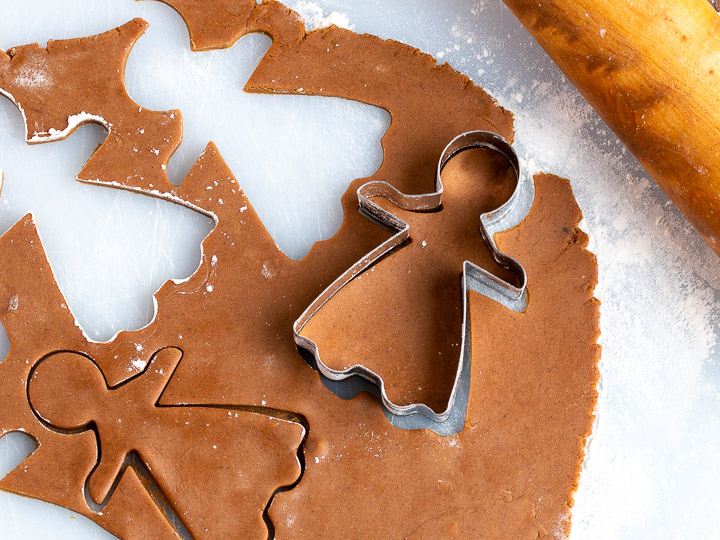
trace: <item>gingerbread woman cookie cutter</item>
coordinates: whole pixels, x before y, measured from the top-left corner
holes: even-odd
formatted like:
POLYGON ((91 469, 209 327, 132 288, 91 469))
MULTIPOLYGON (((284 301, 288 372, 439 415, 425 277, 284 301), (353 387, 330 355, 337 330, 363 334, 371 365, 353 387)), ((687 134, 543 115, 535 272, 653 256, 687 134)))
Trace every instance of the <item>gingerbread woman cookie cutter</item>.
POLYGON ((368 183, 358 188, 359 211, 370 219, 395 231, 394 235, 356 263, 324 291, 306 310, 294 325, 295 342, 302 348, 312 353, 315 366, 322 376, 327 386, 343 397, 349 397, 361 390, 376 390, 391 424, 404 429, 429 428, 442 435, 450 435, 462 431, 469 396, 471 351, 468 291, 472 290, 490 298, 516 312, 522 312, 527 304, 527 275, 522 265, 516 260, 498 249, 494 240, 494 235, 517 225, 527 216, 534 201, 535 191, 533 181, 523 172, 516 151, 502 136, 488 131, 471 131, 459 135, 449 143, 441 155, 438 166, 434 193, 417 195, 403 194, 387 182, 377 181, 368 183), (442 171, 449 161, 459 153, 474 148, 483 148, 497 152, 506 158, 515 172, 517 184, 510 198, 498 208, 480 215, 480 233, 496 262, 518 277, 517 285, 507 282, 469 261, 464 261, 462 283, 463 305, 462 342, 457 372, 446 409, 438 413, 422 402, 399 406, 388 398, 382 377, 360 363, 343 370, 332 369, 322 361, 318 345, 310 339, 302 335, 302 330, 316 312, 347 284, 382 258, 398 248, 410 238, 410 228, 408 224, 372 201, 376 197, 387 199, 402 210, 425 212, 440 209, 443 194, 442 171))

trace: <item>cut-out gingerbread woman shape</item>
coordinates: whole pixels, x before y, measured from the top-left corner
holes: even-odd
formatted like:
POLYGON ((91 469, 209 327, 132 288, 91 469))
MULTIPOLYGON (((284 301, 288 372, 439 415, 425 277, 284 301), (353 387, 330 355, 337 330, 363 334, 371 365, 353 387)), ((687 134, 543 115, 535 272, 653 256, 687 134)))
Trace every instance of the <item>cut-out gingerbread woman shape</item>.
POLYGON ((248 409, 201 406, 158 406, 157 403, 182 356, 182 351, 175 347, 159 350, 142 373, 119 386, 109 388, 101 371, 90 357, 72 352, 54 353, 40 361, 34 370, 28 385, 29 400, 34 411, 50 428, 73 434, 93 429, 98 439, 98 461, 85 486, 93 501, 103 507, 112 495, 113 487, 123 474, 132 457, 137 456, 148 470, 184 527, 195 538, 226 538, 242 533, 242 537, 260 537, 267 533, 262 513, 255 510, 271 499, 276 489, 293 484, 300 476, 300 466, 297 455, 306 430, 298 423, 278 417, 263 415, 248 409), (247 521, 244 526, 238 528, 238 520, 247 521))

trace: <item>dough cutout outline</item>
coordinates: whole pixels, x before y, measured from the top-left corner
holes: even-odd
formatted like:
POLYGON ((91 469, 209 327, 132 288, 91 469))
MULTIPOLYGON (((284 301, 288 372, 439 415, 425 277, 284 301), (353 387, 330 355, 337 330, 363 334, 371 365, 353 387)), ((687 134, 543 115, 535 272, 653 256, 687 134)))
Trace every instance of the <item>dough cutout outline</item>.
MULTIPOLYGON (((160 405, 160 398, 182 358, 182 351, 175 347, 167 347, 156 352, 144 370, 116 387, 109 387, 98 365, 88 356, 77 352, 61 351, 48 355, 35 364, 28 381, 28 400, 35 415, 47 428, 71 436, 91 430, 96 436, 98 461, 85 482, 84 495, 89 508, 101 516, 128 468, 132 468, 140 478, 154 502, 181 538, 203 537, 217 521, 234 521, 239 518, 226 508, 238 508, 238 503, 247 493, 228 493, 218 490, 217 481, 226 474, 225 483, 230 484, 240 481, 231 465, 254 453, 255 460, 272 459, 281 452, 268 451, 273 445, 263 445, 261 437, 250 438, 250 446, 242 438, 224 439, 229 431, 241 435, 243 430, 232 429, 232 424, 265 422, 284 426, 297 446, 286 447, 295 465, 273 476, 286 478, 288 482, 277 486, 267 499, 269 505, 275 493, 299 482, 301 475, 299 456, 307 433, 303 420, 292 413, 247 407, 196 405, 160 405), (188 487, 189 494, 167 491, 160 476, 163 472, 185 477, 173 485, 188 487), (232 496, 235 500, 216 500, 218 493, 232 496), (220 477, 213 473, 213 467, 228 469, 220 477), (196 438, 197 431, 205 429, 205 438, 196 438), (206 499, 218 504, 201 503, 203 492, 206 499), (261 451, 251 448, 260 439, 261 451), (195 441, 194 448, 181 443, 195 441), (161 466, 155 466, 159 455, 161 466), (199 520, 196 514, 204 514, 199 520)), ((246 474, 268 470, 268 464, 249 462, 246 474)), ((247 425, 248 432, 259 431, 259 426, 247 425)), ((259 482, 245 478, 244 482, 257 486, 259 482)))

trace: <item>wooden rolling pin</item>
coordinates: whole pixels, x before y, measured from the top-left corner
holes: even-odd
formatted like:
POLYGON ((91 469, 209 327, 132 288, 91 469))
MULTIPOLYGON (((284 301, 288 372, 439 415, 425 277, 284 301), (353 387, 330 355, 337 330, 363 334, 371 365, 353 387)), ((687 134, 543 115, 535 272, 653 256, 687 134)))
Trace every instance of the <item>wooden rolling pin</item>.
POLYGON ((582 94, 686 216, 712 248, 720 255, 720 16, 706 0, 503 0, 582 94))

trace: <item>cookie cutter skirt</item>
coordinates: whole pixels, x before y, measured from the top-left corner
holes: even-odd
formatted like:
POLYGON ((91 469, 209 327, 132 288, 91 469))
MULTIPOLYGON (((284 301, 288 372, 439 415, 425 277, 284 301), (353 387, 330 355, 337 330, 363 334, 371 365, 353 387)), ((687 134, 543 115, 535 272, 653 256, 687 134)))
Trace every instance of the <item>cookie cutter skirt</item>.
POLYGON ((494 235, 517 225, 527 216, 534 201, 535 191, 533 182, 522 170, 517 155, 511 145, 501 136, 487 131, 474 131, 461 134, 450 142, 441 155, 438 166, 434 193, 417 195, 405 195, 386 182, 375 181, 358 188, 359 211, 371 220, 396 232, 392 237, 361 259, 325 290, 306 310, 294 324, 295 340, 299 347, 312 353, 312 363, 320 373, 326 386, 341 397, 348 399, 363 391, 368 391, 379 397, 389 421, 395 426, 404 429, 430 429, 445 437, 463 430, 469 395, 471 350, 468 290, 475 291, 517 312, 524 310, 527 304, 527 277, 524 269, 518 261, 500 251, 495 244, 494 235), (344 286, 383 257, 400 248, 410 237, 409 225, 372 201, 376 197, 387 199, 402 210, 422 212, 440 209, 443 193, 442 172, 446 164, 459 153, 472 148, 490 149, 503 155, 512 166, 517 178, 517 184, 510 198, 498 208, 480 216, 480 232, 495 261, 518 277, 518 285, 510 284, 467 260, 463 265, 462 285, 463 305, 462 344, 456 376, 446 409, 438 413, 423 403, 400 405, 393 403, 387 396, 382 377, 365 366, 357 364, 343 370, 335 370, 323 363, 317 344, 300 333, 315 313, 344 286))

